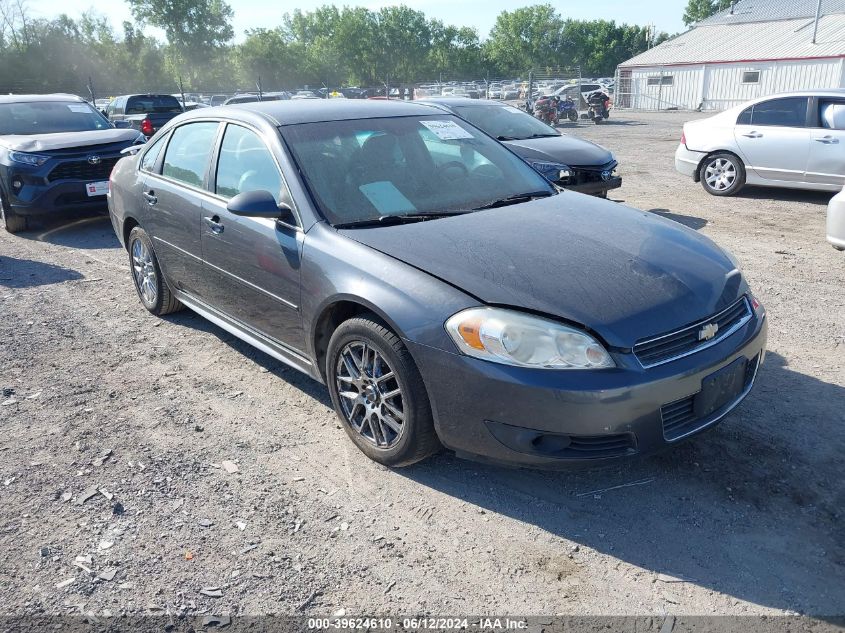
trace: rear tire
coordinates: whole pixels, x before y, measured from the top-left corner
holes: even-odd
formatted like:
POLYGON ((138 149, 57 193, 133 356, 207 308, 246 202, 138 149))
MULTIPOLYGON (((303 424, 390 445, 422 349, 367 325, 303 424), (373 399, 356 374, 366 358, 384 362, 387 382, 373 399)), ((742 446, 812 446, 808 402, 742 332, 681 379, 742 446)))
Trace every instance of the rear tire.
POLYGON ((703 187, 707 193, 716 196, 732 196, 739 192, 744 186, 746 179, 746 172, 742 161, 733 154, 725 152, 719 152, 706 157, 699 167, 699 178, 703 187))
POLYGON ((137 293, 141 302, 148 311, 157 316, 161 316, 181 310, 185 307, 175 298, 163 276, 149 236, 140 226, 135 226, 130 233, 127 244, 129 255, 130 270, 137 293))
POLYGON ((2 191, 0 191, 0 217, 2 217, 6 231, 12 234, 18 233, 27 229, 28 223, 26 217, 15 214, 9 209, 2 191))
POLYGON ((365 314, 340 324, 331 337, 326 356, 326 376, 332 402, 344 429, 356 446, 372 460, 390 467, 407 466, 422 460, 438 451, 440 444, 435 431, 429 399, 421 376, 410 354, 399 337, 374 315, 365 314))

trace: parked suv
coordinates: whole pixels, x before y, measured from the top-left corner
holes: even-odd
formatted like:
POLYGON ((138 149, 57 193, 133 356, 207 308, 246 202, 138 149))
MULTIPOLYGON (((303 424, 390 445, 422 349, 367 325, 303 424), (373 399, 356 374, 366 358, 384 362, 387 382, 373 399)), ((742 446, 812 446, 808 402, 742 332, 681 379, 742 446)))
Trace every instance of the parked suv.
POLYGON ((0 96, 0 212, 8 232, 15 233, 26 229, 28 216, 59 212, 71 209, 105 209, 109 174, 121 155, 122 150, 140 141, 138 131, 116 128, 98 111, 78 96, 63 94, 45 95, 18 95, 0 96))
POLYGON ((105 111, 109 119, 114 122, 127 121, 130 127, 139 131, 149 138, 163 125, 183 111, 183 107, 179 99, 172 95, 162 94, 136 94, 116 97, 109 105, 105 111))

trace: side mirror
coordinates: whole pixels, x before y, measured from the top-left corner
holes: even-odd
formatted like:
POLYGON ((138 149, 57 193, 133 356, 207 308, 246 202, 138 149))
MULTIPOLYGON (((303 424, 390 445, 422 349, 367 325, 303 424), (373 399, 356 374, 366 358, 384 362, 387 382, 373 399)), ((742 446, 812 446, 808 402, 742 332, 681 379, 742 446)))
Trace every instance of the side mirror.
POLYGON ((270 192, 262 190, 241 193, 233 197, 227 204, 227 210, 234 215, 248 217, 258 217, 278 220, 295 226, 296 221, 291 207, 284 203, 277 203, 274 197, 270 192))
POLYGON ((127 129, 131 128, 131 121, 121 120, 113 122, 114 127, 118 129, 127 129))

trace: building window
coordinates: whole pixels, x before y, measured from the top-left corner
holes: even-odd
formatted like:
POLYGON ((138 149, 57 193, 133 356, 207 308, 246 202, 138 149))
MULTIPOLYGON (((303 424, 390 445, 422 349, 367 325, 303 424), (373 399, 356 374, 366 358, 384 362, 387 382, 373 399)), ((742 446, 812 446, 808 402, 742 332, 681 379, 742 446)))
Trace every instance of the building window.
POLYGON ((758 84, 760 80, 760 71, 744 71, 742 77, 742 84, 758 84))
POLYGON ((650 86, 672 86, 674 81, 674 75, 664 75, 662 76, 651 76, 647 78, 647 85, 650 86))

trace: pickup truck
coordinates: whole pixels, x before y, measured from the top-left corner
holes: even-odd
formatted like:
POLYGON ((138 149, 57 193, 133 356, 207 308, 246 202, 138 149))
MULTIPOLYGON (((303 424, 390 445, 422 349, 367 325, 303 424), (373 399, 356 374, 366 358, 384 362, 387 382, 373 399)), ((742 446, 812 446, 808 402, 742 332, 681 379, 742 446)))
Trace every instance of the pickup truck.
POLYGON ((172 95, 162 94, 134 94, 119 96, 113 99, 106 109, 105 113, 109 120, 116 124, 121 121, 128 122, 117 126, 131 128, 139 131, 149 138, 162 126, 184 110, 178 99, 172 95))

